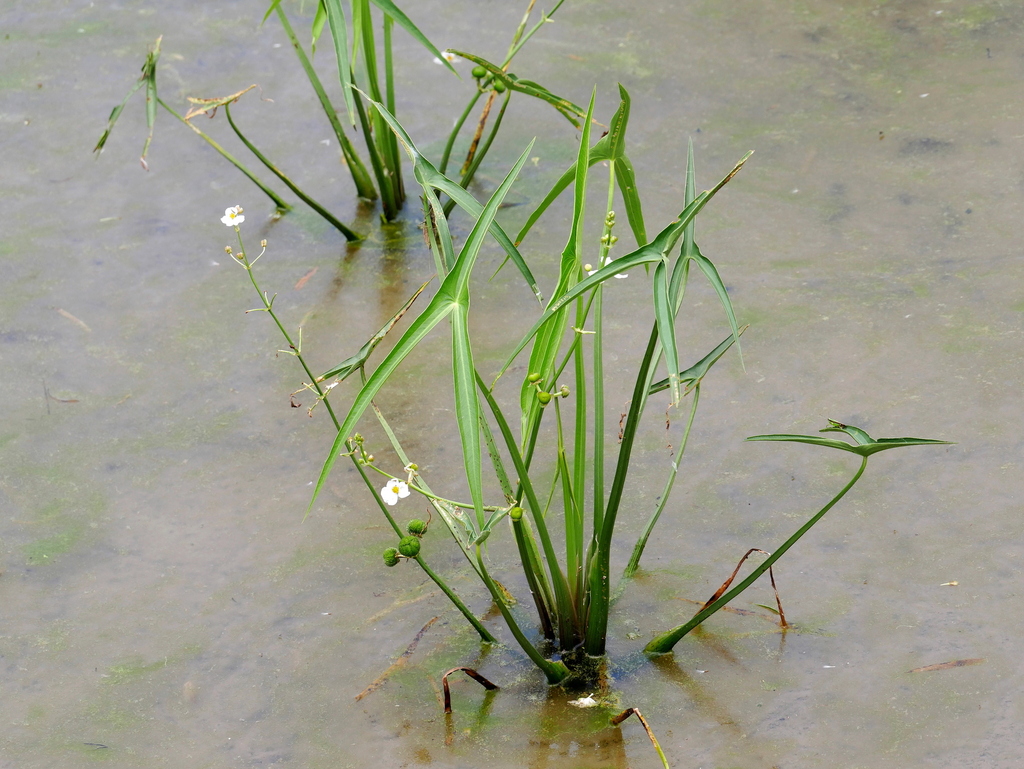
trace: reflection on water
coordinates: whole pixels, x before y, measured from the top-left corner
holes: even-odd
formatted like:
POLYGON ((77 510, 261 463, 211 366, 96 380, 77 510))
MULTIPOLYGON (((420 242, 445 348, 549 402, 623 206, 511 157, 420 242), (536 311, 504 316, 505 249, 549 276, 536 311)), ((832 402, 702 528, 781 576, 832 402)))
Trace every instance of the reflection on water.
MULTIPOLYGON (((639 723, 607 724, 613 711, 640 707, 675 766, 1016 766, 1024 756, 1019 712, 1020 437, 1022 271, 1017 231, 1022 212, 1020 7, 994 2, 907 3, 741 2, 621 6, 570 0, 517 72, 580 101, 596 80, 605 115, 620 79, 634 95, 631 147, 651 229, 679 210, 686 137, 694 137, 700 182, 716 178, 749 148, 757 153, 698 225, 701 248, 719 263, 744 323, 745 372, 729 362, 708 378, 677 495, 645 557, 646 573, 624 591, 611 626, 615 707, 574 709, 510 648, 483 653, 464 623, 411 568, 381 569, 380 552, 391 540, 352 472, 339 467, 312 516, 301 515, 331 436, 325 414, 288 407, 301 376, 260 314, 242 273, 224 258, 223 208, 243 203, 248 245, 269 238, 259 277, 321 371, 352 354, 433 271, 411 204, 403 219, 382 229, 373 210, 358 205, 283 33, 242 4, 27 6, 3 12, 0 130, 5 154, 0 347, 4 425, 0 433, 1 764, 21 767, 197 765, 529 767, 657 766, 639 723), (721 613, 667 658, 647 662, 636 650, 711 592, 747 547, 773 548, 844 483, 849 467, 798 446, 743 445, 750 433, 815 430, 830 416, 880 434, 930 435, 959 442, 953 448, 874 459, 864 482, 779 564, 777 579, 794 632, 782 634, 759 618, 721 613), (356 249, 303 210, 263 226, 271 207, 182 126, 160 121, 146 173, 136 166, 144 125, 140 104, 130 106, 98 163, 88 155, 105 118, 134 76, 146 45, 163 32, 162 96, 173 102, 259 83, 272 101, 237 105, 254 141, 345 220, 374 235, 356 249), (502 687, 493 696, 460 679, 450 720, 440 712, 440 673, 469 664, 502 687), (414 653, 361 701, 353 698, 390 667, 433 616, 414 653), (978 658, 974 666, 911 674, 933 663, 978 658)), ((433 485, 460 494, 458 441, 445 396, 447 342, 442 333, 407 364, 408 378, 382 393, 389 415, 433 485)), ((547 110, 524 104, 480 177, 483 191, 534 134, 541 137, 516 195, 534 202, 574 152, 568 127, 547 110)), ((402 39, 400 108, 423 148, 442 135, 463 92, 402 39)), ((518 22, 519 9, 459 2, 413 13, 440 45, 472 49, 518 22)), ((508 329, 488 322, 490 306, 512 307, 528 325, 536 303, 508 271, 481 286, 473 331, 496 362, 508 329)), ((642 440, 630 524, 638 528, 654 504, 668 449, 660 414, 642 440)), ((628 310, 648 290, 640 273, 617 283, 608 364, 625 364, 647 324, 628 310)), ((713 294, 696 287, 681 354, 692 357, 722 336, 713 294)), ((488 604, 455 549, 432 537, 430 557, 482 615, 488 604)), ((558 209, 542 220, 528 257, 547 282, 564 241, 558 209)), ((510 553, 494 542, 495 567, 519 594, 510 553)), ((738 608, 772 600, 766 586, 738 608)), ((515 225, 528 206, 503 212, 515 225)))

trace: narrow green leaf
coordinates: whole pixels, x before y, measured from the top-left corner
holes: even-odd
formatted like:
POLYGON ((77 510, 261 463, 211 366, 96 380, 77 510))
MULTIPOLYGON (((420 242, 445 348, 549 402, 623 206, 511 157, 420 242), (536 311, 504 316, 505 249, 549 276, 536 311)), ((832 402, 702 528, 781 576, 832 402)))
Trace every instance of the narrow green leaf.
POLYGON ((330 27, 337 61, 340 83, 350 124, 355 125, 355 111, 354 98, 349 85, 352 81, 349 47, 346 18, 340 0, 322 0, 322 6, 326 12, 328 23, 330 27))
POLYGON ((726 288, 714 264, 701 253, 694 243, 694 253, 688 258, 696 263, 714 289, 726 314, 730 326, 737 343, 737 348, 741 365, 743 365, 742 351, 739 342, 739 331, 734 309, 726 288))
POLYGON ((318 377, 316 381, 320 382, 336 376, 342 381, 356 371, 364 366, 375 348, 384 338, 411 307, 414 302, 430 283, 430 279, 421 285, 392 318, 387 321, 355 354, 347 358, 339 364, 318 377))
POLYGON ((468 326, 469 296, 467 291, 458 302, 453 303, 451 315, 452 333, 452 353, 454 385, 455 412, 460 434, 465 472, 475 513, 478 528, 482 529, 484 525, 482 472, 480 434, 480 411, 475 382, 475 370, 468 326))
MULTIPOLYGON (((484 208, 456 261, 452 270, 444 279, 438 292, 425 309, 412 323, 410 327, 367 380, 356 397, 323 466, 308 509, 314 504, 337 458, 344 449, 345 441, 376 394, 401 363, 430 330, 460 305, 465 311, 468 307, 468 282, 481 246, 497 211, 526 160, 532 145, 532 141, 484 208)), ((455 375, 465 377, 466 373, 457 369, 455 375)), ((477 420, 471 422, 472 429, 477 430, 477 420)), ((477 461, 479 461, 479 446, 477 442, 477 461)))
POLYGON ((884 450, 909 446, 930 445, 952 445, 952 442, 940 440, 915 438, 909 437, 872 439, 862 429, 841 424, 830 420, 830 426, 825 428, 820 432, 829 432, 842 431, 859 441, 855 445, 843 441, 812 435, 790 434, 772 434, 747 437, 747 441, 767 441, 796 442, 822 446, 850 452, 866 458, 866 457, 884 450), (859 442, 866 437, 867 442, 859 442))
POLYGON ((311 509, 326 481, 335 461, 345 448, 345 443, 358 421, 380 389, 401 363, 433 328, 452 311, 451 299, 438 293, 424 311, 415 319, 396 345, 385 357, 379 366, 369 377, 354 400, 349 412, 340 428, 317 481, 307 512, 311 509))
POLYGON ((153 135, 157 109, 157 94, 156 67, 160 54, 161 37, 157 39, 154 49, 147 60, 146 69, 147 90, 146 103, 147 122, 148 132, 141 157, 145 167, 145 160, 153 135))
POLYGON ((457 55, 484 67, 494 81, 500 81, 509 89, 537 98, 550 104, 571 123, 578 129, 581 128, 578 118, 583 118, 586 114, 579 106, 564 98, 556 95, 537 83, 526 80, 521 80, 511 73, 505 73, 502 68, 476 55, 456 50, 451 51, 457 55))
POLYGON ((633 167, 628 157, 624 154, 616 161, 615 168, 617 185, 623 197, 628 222, 638 244, 647 242, 647 238, 642 209, 641 201, 637 190, 635 174, 633 167))
POLYGON ((654 273, 654 305, 655 317, 660 341, 662 345, 666 364, 669 372, 668 382, 671 389, 671 406, 678 405, 680 398, 680 386, 678 357, 674 321, 675 314, 668 295, 668 275, 665 261, 660 261, 656 265, 654 273))
POLYGON ((326 24, 328 19, 327 12, 324 0, 317 0, 317 7, 311 29, 311 55, 315 55, 317 42, 322 33, 323 29, 326 24))
POLYGON ((819 432, 842 432, 853 438, 855 442, 862 445, 874 442, 874 439, 863 430, 853 426, 848 426, 833 420, 829 419, 829 426, 819 432))
MULTIPOLYGON (((423 156, 405 130, 393 115, 381 103, 371 101, 394 133, 414 164, 414 176, 423 188, 432 187, 445 193, 474 218, 478 218, 484 207, 469 193, 458 184, 441 173, 423 156)), ((509 258, 513 260, 535 295, 540 299, 540 292, 535 279, 521 254, 503 229, 496 223, 492 222, 490 232, 509 258)), ((441 211, 439 207, 435 212, 435 216, 442 217, 441 211)))
POLYGON ((94 148, 93 152, 100 152, 108 139, 116 122, 127 103, 130 99, 146 82, 145 78, 140 78, 130 89, 120 104, 111 111, 106 128, 94 148))
POLYGON ((270 16, 279 6, 282 0, 272 0, 268 8, 261 21, 260 26, 262 27, 270 16))
MULTIPOLYGON (((596 88, 592 93, 579 145, 574 182, 574 205, 570 234, 561 256, 558 281, 549 300, 549 309, 557 304, 559 309, 552 311, 553 320, 545 325, 537 334, 530 356, 529 371, 540 373, 546 383, 554 385, 554 381, 546 382, 553 376, 554 367, 568 321, 566 303, 560 300, 579 279, 582 269, 582 243, 586 203, 586 188, 589 169, 590 131, 596 92, 596 88)), ((536 391, 532 385, 524 380, 520 394, 521 418, 521 438, 525 440, 542 407, 536 396, 536 391)))
MULTIPOLYGON (((608 160, 625 160, 625 166, 620 172, 620 162, 616 163, 617 179, 621 172, 628 183, 628 193, 620 179, 620 188, 626 201, 627 213, 634 232, 643 234, 637 240, 638 244, 646 244, 646 236, 643 232, 642 216, 633 176, 632 167, 625 158, 624 149, 624 138, 629 115, 630 102, 628 92, 620 85, 620 103, 610 122, 610 132, 600 139, 590 150, 588 160, 591 165, 608 160), (639 231, 633 220, 639 216, 639 231)), ((516 243, 520 243, 539 218, 576 177, 576 163, 574 162, 561 176, 538 206, 527 219, 516 238, 516 243)))
POLYGON ((763 435, 757 435, 746 438, 747 441, 763 441, 796 442, 824 446, 854 453, 859 453, 858 448, 848 443, 843 441, 816 436, 795 434, 767 434, 763 435))
MULTIPOLYGON (((730 335, 699 361, 689 368, 679 373, 679 379, 681 384, 697 383, 706 375, 708 371, 724 354, 735 342, 735 338, 730 335)), ((648 396, 666 390, 670 386, 667 378, 651 384, 648 390, 648 396)), ((744 326, 740 331, 741 336, 748 326, 744 326)))
POLYGON ((370 0, 380 9, 394 19, 396 23, 428 50, 432 55, 440 60, 445 67, 458 76, 457 72, 442 54, 405 14, 402 10, 397 7, 391 0, 370 0))

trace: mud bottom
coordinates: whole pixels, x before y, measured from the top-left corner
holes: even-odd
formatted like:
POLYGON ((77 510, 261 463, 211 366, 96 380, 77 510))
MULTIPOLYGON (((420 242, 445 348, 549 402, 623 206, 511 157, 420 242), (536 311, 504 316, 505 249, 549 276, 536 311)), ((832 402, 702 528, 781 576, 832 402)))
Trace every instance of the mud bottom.
POLYGON ((607 657, 603 656, 598 657, 589 655, 582 650, 575 650, 562 654, 561 660, 571 672, 570 676, 560 684, 568 692, 589 691, 603 691, 607 684, 607 657))

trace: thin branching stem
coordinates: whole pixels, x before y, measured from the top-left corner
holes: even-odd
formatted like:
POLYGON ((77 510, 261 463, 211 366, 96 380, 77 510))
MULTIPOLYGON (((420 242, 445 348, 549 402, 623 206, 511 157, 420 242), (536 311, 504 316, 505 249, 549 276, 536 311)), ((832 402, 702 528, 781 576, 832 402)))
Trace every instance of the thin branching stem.
MULTIPOLYGON (((245 269, 253 286, 264 305, 264 309, 272 318, 287 343, 289 349, 299 362, 329 414, 337 432, 341 425, 319 381, 313 374, 301 352, 301 348, 293 342, 292 338, 273 309, 273 299, 260 289, 255 276, 252 263, 247 257, 239 228, 235 227, 239 246, 238 261, 245 269)), ((414 559, 428 576, 440 588, 478 633, 483 641, 496 644, 496 639, 482 624, 453 590, 429 566, 421 554, 414 559)), ((386 507, 367 476, 351 445, 349 445, 349 456, 385 517, 400 538, 405 534, 386 507)))

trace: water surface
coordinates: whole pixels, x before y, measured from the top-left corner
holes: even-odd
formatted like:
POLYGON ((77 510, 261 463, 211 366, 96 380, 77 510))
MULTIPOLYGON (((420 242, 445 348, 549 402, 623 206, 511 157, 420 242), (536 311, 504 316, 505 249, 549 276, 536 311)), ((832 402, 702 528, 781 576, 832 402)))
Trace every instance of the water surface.
MULTIPOLYGON (((321 371, 354 351, 433 270, 416 224, 416 205, 388 229, 356 204, 333 142, 279 26, 252 4, 137 3, 21 4, 2 12, 0 134, 4 152, 0 397, 3 401, 0 543, 0 766, 243 766, 634 767, 658 765, 637 722, 607 728, 607 711, 572 710, 511 647, 482 651, 459 617, 411 567, 384 571, 378 555, 393 539, 352 472, 339 467, 308 520, 302 515, 332 433, 324 414, 288 406, 302 375, 261 313, 243 273, 223 256, 230 232, 217 221, 226 205, 245 205, 247 242, 271 241, 259 275, 321 371), (136 163, 145 128, 141 101, 130 104, 100 160, 88 153, 156 36, 162 34, 161 96, 183 110, 185 95, 219 96, 258 82, 264 98, 240 102, 234 114, 263 149, 342 217, 374 235, 356 250, 305 210, 270 223, 271 203, 181 125, 161 113, 146 174, 136 163), (440 672, 473 664, 503 688, 491 698, 460 679, 450 724, 437 703, 440 672), (379 690, 355 701, 435 616, 412 657, 379 690)), ((610 645, 617 704, 642 709, 675 767, 1011 767, 1024 758, 1020 724, 1020 474, 1021 287, 1023 11, 997 2, 733 2, 635 6, 570 0, 513 69, 581 103, 596 84, 599 114, 608 119, 621 81, 634 97, 630 144, 652 232, 679 212, 687 138, 694 139, 700 185, 710 185, 750 148, 755 157, 701 217, 697 239, 724 275, 743 323, 745 368, 728 358, 709 376, 677 495, 612 621, 610 645), (773 548, 843 484, 854 466, 810 447, 741 443, 751 433, 816 430, 829 416, 885 436, 909 434, 953 440, 958 445, 878 455, 855 491, 782 561, 777 576, 794 631, 783 635, 765 618, 719 614, 670 657, 649 663, 638 649, 712 592, 747 547, 773 548), (916 674, 910 669, 960 659, 984 659, 979 665, 916 674)), ((446 341, 440 332, 381 398, 433 485, 459 494, 457 432, 444 394, 446 341)), ((510 118, 475 191, 485 195, 532 137, 539 139, 504 221, 514 227, 576 152, 573 129, 546 106, 524 103, 510 118)), ((416 141, 435 151, 467 89, 400 36, 400 111, 416 141)), ((521 9, 455 2, 407 9, 437 43, 499 58, 521 9)), ((519 309, 524 326, 535 305, 510 271, 480 289, 473 327, 492 368, 508 343, 507 326, 485 310, 499 303, 519 309)), ((657 403, 639 453, 625 531, 636 531, 654 505, 670 450, 657 403)), ((614 284, 610 363, 627 365, 650 326, 634 309, 649 289, 641 272, 614 284)), ((713 293, 695 284, 682 325, 684 359, 696 358, 725 334, 713 293)), ((564 205, 543 219, 528 257, 549 287, 564 237, 564 205)), ((431 558, 482 615, 488 600, 438 531, 428 539, 431 558)), ((495 569, 520 593, 510 553, 495 544, 495 569)), ((738 609, 771 600, 765 586, 745 595, 738 609)), ((220 118, 202 125, 236 151, 220 118)), ((488 276, 499 260, 492 249, 480 265, 488 276)))

